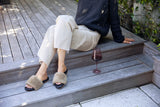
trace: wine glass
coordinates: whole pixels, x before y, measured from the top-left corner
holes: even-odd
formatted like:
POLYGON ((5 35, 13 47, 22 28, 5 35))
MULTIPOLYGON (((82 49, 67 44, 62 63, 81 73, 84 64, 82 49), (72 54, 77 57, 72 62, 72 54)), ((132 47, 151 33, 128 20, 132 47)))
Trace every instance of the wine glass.
POLYGON ((92 72, 97 74, 101 72, 101 71, 97 69, 98 60, 99 62, 102 58, 102 56, 100 48, 96 48, 94 50, 93 49, 92 60, 96 62, 96 69, 92 70, 94 71, 92 72))

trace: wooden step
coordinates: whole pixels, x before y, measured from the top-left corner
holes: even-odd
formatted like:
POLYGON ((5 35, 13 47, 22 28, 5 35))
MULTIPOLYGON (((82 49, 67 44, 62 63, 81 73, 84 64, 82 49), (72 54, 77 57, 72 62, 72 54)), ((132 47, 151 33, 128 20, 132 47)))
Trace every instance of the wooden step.
MULTIPOLYGON (((45 107, 43 106, 51 107, 56 106, 61 107, 76 103, 93 98, 97 97, 114 92, 133 87, 145 84, 151 82, 152 78, 153 69, 146 64, 145 63, 144 58, 143 60, 139 58, 140 55, 134 55, 129 57, 113 60, 114 61, 101 62, 98 66, 101 71, 101 73, 97 75, 92 72, 96 65, 92 65, 69 70, 68 75, 68 82, 66 86, 62 89, 58 90, 52 85, 52 81, 53 75, 48 76, 50 77, 50 78, 49 82, 45 83, 43 87, 40 90, 32 92, 26 92, 24 89, 25 81, 22 81, 5 85, 1 85, 0 88, 0 106, 3 107, 20 106, 37 107, 45 107)), ((144 55, 142 54, 141 54, 142 57, 144 55)))
MULTIPOLYGON (((99 44, 98 47, 100 47, 102 51, 103 58, 101 62, 104 62, 113 60, 117 59, 122 58, 133 55, 140 54, 143 52, 143 48, 144 44, 145 41, 128 31, 122 28, 123 30, 124 35, 129 35, 129 37, 134 38, 136 41, 131 44, 124 44, 116 43, 112 40, 112 36, 110 33, 107 38, 104 39, 103 43, 99 44)), ((0 85, 25 80, 33 74, 35 74, 37 71, 39 67, 38 57, 34 57, 36 58, 26 59, 28 60, 22 60, 14 62, 4 64, 0 64, 0 76, 1 80, 0 81, 0 85)), ((68 68, 69 69, 73 69, 90 65, 94 64, 95 62, 91 60, 92 52, 92 51, 85 52, 75 51, 71 50, 73 51, 70 51, 66 58, 66 64, 68 68)), ((57 64, 57 56, 55 56, 55 57, 52 61, 48 69, 48 73, 50 74, 54 74, 52 73, 56 72, 57 64)))

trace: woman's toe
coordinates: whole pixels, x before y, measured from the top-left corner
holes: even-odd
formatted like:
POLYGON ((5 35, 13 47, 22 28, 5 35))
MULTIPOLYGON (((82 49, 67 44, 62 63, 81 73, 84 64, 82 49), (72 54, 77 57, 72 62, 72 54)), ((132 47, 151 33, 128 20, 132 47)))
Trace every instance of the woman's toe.
POLYGON ((29 88, 33 88, 29 85, 24 86, 26 87, 29 88))
POLYGON ((60 85, 62 83, 57 83, 55 84, 60 85))

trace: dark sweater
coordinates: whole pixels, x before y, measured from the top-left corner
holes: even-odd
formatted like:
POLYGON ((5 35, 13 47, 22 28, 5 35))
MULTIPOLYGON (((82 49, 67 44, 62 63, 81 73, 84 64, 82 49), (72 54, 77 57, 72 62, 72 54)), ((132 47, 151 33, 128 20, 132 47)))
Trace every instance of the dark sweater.
POLYGON ((117 0, 79 0, 77 12, 76 17, 76 23, 79 25, 84 25, 90 29, 94 31, 100 32, 101 36, 106 36, 108 32, 110 27, 113 35, 114 41, 118 42, 120 43, 124 41, 124 36, 122 36, 122 33, 120 27, 120 22, 118 14, 118 5, 117 0))

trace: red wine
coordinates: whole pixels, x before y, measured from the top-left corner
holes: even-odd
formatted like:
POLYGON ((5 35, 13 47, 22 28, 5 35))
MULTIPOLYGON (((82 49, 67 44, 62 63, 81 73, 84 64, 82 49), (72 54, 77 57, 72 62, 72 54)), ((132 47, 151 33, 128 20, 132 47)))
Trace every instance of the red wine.
POLYGON ((93 50, 92 59, 93 60, 96 62, 96 69, 93 70, 93 73, 99 74, 101 71, 97 69, 97 66, 98 60, 99 62, 102 58, 102 56, 100 48, 96 48, 93 50))
POLYGON ((101 60, 102 59, 102 55, 93 55, 92 58, 92 60, 96 61, 96 62, 101 60))

